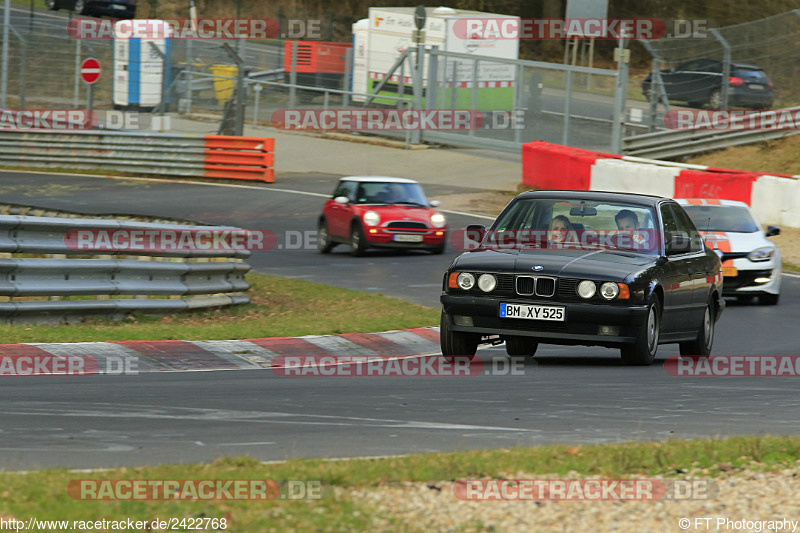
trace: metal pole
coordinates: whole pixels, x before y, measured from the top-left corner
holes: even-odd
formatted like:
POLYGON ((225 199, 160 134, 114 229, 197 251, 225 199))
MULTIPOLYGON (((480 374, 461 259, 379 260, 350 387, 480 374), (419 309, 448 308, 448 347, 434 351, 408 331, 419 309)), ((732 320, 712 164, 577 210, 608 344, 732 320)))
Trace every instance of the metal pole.
MULTIPOLYGON (((440 56, 428 52, 428 81, 427 86, 426 109, 436 109, 437 105, 438 91, 439 82, 438 75, 438 63, 440 56)), ((439 47, 433 46, 430 51, 434 51, 439 47)))
POLYGON ((729 87, 731 56, 731 49, 729 44, 725 38, 721 34, 718 29, 710 29, 711 32, 720 43, 723 48, 722 81, 721 79, 721 109, 728 109, 729 93, 729 87))
POLYGON ((611 151, 615 154, 620 154, 622 150, 622 141, 625 105, 626 104, 628 60, 625 47, 626 42, 624 36, 620 36, 618 51, 615 54, 618 60, 618 71, 614 104, 614 112, 612 126, 612 140, 611 151))
POLYGON ((292 50, 289 94, 289 108, 294 109, 295 105, 296 95, 297 73, 298 40, 292 41, 292 50))
POLYGON ((8 69, 9 32, 10 20, 10 0, 5 0, 3 19, 2 55, 0 62, 2 64, 0 78, 0 108, 6 108, 7 104, 8 69))
POLYGON ((258 124, 258 114, 259 100, 260 94, 263 88, 261 84, 256 84, 253 88, 254 92, 254 105, 253 124, 254 126, 258 124))
POLYGON ((649 131, 653 133, 656 129, 657 112, 659 91, 661 90, 660 83, 660 62, 658 58, 654 56, 652 64, 652 70, 650 88, 650 95, 649 99, 650 105, 650 115, 651 119, 649 131))
POLYGON ((349 104, 350 91, 352 91, 352 79, 353 57, 353 52, 352 48, 348 48, 345 57, 345 71, 343 81, 344 86, 342 88, 344 92, 342 95, 342 107, 347 107, 349 104))
MULTIPOLYGON (((478 88, 479 66, 479 62, 477 58, 473 59, 472 77, 471 100, 470 104, 471 108, 471 112, 476 112, 478 107, 478 88)), ((470 128, 468 134, 470 136, 475 136, 475 130, 472 128, 470 128)))
POLYGON ((570 112, 570 104, 572 89, 573 75, 573 71, 570 67, 567 71, 566 90, 563 112, 564 118, 563 118, 562 145, 567 147, 569 144, 570 112))
MULTIPOLYGON (((415 35, 416 37, 416 62, 413 66, 414 86, 414 108, 418 113, 422 113, 423 75, 424 45, 423 30, 417 30, 415 35)), ((417 129, 412 132, 412 140, 413 144, 420 144, 421 140, 421 130, 417 129)))
POLYGON ((88 110, 91 112, 93 109, 93 88, 94 84, 88 84, 88 110))
POLYGON ((73 102, 73 109, 79 109, 80 89, 80 77, 81 55, 81 47, 82 39, 76 39, 75 66, 75 70, 73 102))

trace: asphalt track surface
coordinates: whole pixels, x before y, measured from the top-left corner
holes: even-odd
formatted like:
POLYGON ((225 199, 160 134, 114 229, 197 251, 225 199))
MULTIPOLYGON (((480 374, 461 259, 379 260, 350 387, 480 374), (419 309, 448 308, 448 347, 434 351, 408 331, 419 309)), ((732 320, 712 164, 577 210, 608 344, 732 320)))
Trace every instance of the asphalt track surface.
MULTIPOLYGON (((0 408, 0 468, 17 470, 53 466, 84 468, 205 461, 221 456, 249 455, 266 461, 296 457, 347 457, 560 443, 588 443, 753 434, 798 434, 797 377, 771 378, 671 377, 662 366, 664 358, 677 354, 677 346, 661 346, 655 366, 640 368, 622 367, 617 351, 601 348, 540 346, 535 363, 524 365, 519 375, 509 375, 503 346, 480 349, 479 356, 494 373, 473 377, 281 377, 268 370, 142 374, 133 376, 17 377, 1 381, 5 400, 0 408)), ((272 231, 312 231, 323 198, 299 192, 328 195, 336 177, 320 175, 289 176, 276 185, 249 188, 66 176, 43 176, 3 171, 0 175, 1 201, 91 213, 161 215, 272 231)), ((374 252, 363 258, 350 257, 344 245, 327 257, 310 250, 279 250, 255 253, 250 261, 258 271, 391 294, 429 305, 437 305, 441 274, 456 251, 449 249, 442 257, 421 253, 374 252)), ((775 307, 730 304, 718 325, 714 349, 716 355, 799 355, 800 278, 785 276, 781 304, 775 307)), ((426 186, 430 198, 463 190, 426 186)), ((451 229, 479 219, 451 214, 451 229)))

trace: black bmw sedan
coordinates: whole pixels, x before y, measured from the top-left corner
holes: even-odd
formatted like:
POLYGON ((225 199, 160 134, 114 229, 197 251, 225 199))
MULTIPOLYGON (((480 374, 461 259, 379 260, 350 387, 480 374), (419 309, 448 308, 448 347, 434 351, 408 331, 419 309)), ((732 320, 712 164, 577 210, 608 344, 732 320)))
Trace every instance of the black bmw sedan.
POLYGON ((447 358, 473 358, 480 343, 504 341, 509 357, 533 357, 540 343, 619 347, 624 363, 634 365, 652 364, 659 344, 679 343, 681 355, 710 355, 716 323, 724 309, 720 256, 706 246, 694 224, 679 204, 668 198, 622 193, 573 191, 537 191, 522 193, 509 203, 488 230, 482 226, 471 226, 461 235, 456 232, 450 242, 463 238, 466 251, 455 259, 444 275, 440 337, 442 353, 447 358))

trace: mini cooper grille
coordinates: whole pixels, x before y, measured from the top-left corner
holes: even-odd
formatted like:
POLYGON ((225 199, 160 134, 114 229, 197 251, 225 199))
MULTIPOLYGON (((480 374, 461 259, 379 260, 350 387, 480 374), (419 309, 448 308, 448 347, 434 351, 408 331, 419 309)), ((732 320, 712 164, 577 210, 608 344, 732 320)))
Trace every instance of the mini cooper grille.
POLYGON ((416 232, 425 232, 428 228, 425 224, 421 222, 407 221, 394 221, 386 224, 385 228, 389 231, 416 232))
POLYGON ((516 281, 516 288, 517 294, 525 296, 526 295, 533 295, 534 291, 535 283, 533 277, 525 276, 517 276, 516 281))

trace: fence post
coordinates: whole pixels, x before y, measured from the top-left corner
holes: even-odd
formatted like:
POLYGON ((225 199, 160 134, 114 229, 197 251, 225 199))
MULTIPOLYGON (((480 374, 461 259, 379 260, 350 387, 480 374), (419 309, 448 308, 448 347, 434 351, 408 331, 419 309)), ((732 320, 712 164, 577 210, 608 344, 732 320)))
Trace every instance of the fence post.
POLYGON ((7 108, 7 102, 8 70, 9 31, 10 27, 10 0, 5 0, 4 8, 3 21, 2 50, 1 68, 0 81, 0 108, 7 108))
POLYGON ((562 141, 561 145, 568 146, 569 140, 570 116, 570 104, 573 80, 573 69, 568 65, 565 93, 565 98, 563 111, 564 117, 563 122, 562 141))
POLYGON ((296 96, 297 72, 298 40, 292 41, 290 81, 289 94, 289 108, 294 110, 295 106, 296 96))
POLYGON ((730 46, 726 39, 721 34, 718 29, 711 29, 710 31, 723 47, 722 81, 721 86, 721 109, 728 109, 729 93, 730 65, 731 63, 731 51, 730 46))

